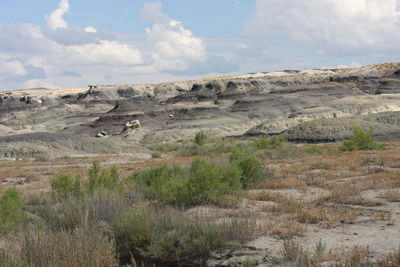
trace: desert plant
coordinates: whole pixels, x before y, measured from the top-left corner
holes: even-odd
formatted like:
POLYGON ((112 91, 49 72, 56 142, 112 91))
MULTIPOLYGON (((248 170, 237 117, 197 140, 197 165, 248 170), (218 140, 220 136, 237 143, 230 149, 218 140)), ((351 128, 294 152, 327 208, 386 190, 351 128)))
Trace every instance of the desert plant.
POLYGON ((114 248, 113 241, 106 237, 95 231, 84 230, 68 232, 64 231, 58 232, 44 231, 32 232, 26 233, 24 245, 22 249, 22 255, 28 266, 48 266, 71 267, 90 266, 94 267, 101 266, 118 266, 118 262, 114 248))
POLYGON ((60 231, 64 230, 73 231, 78 228, 87 227, 95 228, 99 226, 113 223, 116 219, 119 216, 132 204, 142 200, 142 199, 139 193, 135 197, 136 192, 130 191, 123 194, 108 190, 98 190, 91 194, 86 194, 79 196, 70 196, 61 200, 61 202, 54 206, 46 205, 43 206, 31 207, 32 212, 39 216, 47 222, 47 226, 56 231, 60 231))
POLYGON ((373 133, 373 129, 367 130, 365 130, 360 127, 354 126, 353 129, 353 135, 351 136, 346 140, 345 140, 340 148, 341 151, 367 150, 371 149, 384 150, 388 147, 384 144, 376 143, 372 135, 373 133))
POLYGON ((0 199, 0 232, 5 232, 18 230, 26 221, 27 217, 23 210, 24 206, 20 198, 18 191, 14 188, 12 189, 8 189, 0 199))
POLYGON ((103 169, 98 161, 93 161, 92 167, 89 169, 88 176, 89 176, 86 181, 82 181, 80 175, 73 175, 64 173, 60 174, 54 178, 51 182, 52 189, 57 197, 66 198, 70 196, 77 196, 82 195, 87 193, 92 194, 96 191, 106 190, 110 190, 123 191, 123 181, 115 166, 110 169, 103 169))
POLYGON ((265 176, 262 170, 262 167, 260 163, 256 158, 256 157, 250 154, 237 152, 238 151, 234 151, 230 156, 230 160, 231 164, 238 167, 242 173, 241 178, 241 182, 244 188, 248 188, 253 185, 265 179, 265 176))
POLYGON ((89 175, 88 180, 86 186, 87 190, 92 193, 97 189, 115 189, 120 186, 120 176, 116 167, 115 166, 110 169, 112 170, 102 169, 99 162, 100 161, 93 161, 92 166, 89 170, 89 175))
MULTIPOLYGON (((297 266, 307 267, 308 266, 321 266, 321 263, 324 261, 325 247, 321 240, 315 244, 314 251, 309 251, 308 249, 304 249, 300 244, 292 240, 285 240, 283 246, 282 255, 288 260, 292 262, 297 266)), ((349 264, 345 266, 350 266, 349 264)))
POLYGON ((131 260, 132 255, 137 258, 145 258, 160 263, 176 263, 178 265, 187 258, 193 259, 207 256, 212 251, 223 248, 225 245, 222 234, 218 227, 212 225, 206 220, 191 216, 174 209, 166 209, 158 210, 148 206, 136 206, 128 210, 114 225, 117 249, 120 257, 123 263, 127 263, 131 260))
POLYGON ((135 173, 131 178, 139 184, 147 198, 157 200, 163 203, 170 204, 187 206, 191 205, 208 203, 221 204, 226 205, 232 198, 238 198, 242 192, 240 183, 241 173, 239 169, 235 166, 221 166, 197 159, 194 159, 189 169, 184 169, 180 167, 170 167, 165 164, 135 173))
POLYGON ((187 190, 187 185, 186 187, 188 176, 187 171, 177 166, 173 167, 170 167, 166 164, 162 164, 162 165, 150 168, 143 171, 137 172, 133 174, 130 178, 131 179, 139 184, 140 187, 143 191, 145 197, 149 199, 159 200, 164 203, 176 204, 181 203, 183 204, 187 202, 190 197, 187 190))
POLYGON ((276 149, 280 147, 283 143, 287 142, 286 139, 280 136, 275 136, 270 138, 264 136, 250 140, 252 141, 251 147, 256 150, 269 149, 276 149))
POLYGON ((334 153, 338 152, 338 150, 332 147, 319 145, 315 144, 310 145, 306 146, 303 149, 304 152, 311 154, 327 154, 334 153))
POLYGON ((201 132, 197 132, 194 139, 194 143, 198 145, 202 145, 205 144, 208 138, 207 134, 203 131, 199 131, 201 132))
POLYGON ((242 193, 241 186, 241 180, 242 178, 241 171, 236 165, 220 166, 212 163, 197 159, 195 159, 192 163, 190 170, 190 174, 187 185, 189 194, 192 198, 190 200, 191 204, 200 204, 207 203, 224 204, 224 203, 228 204, 229 200, 228 196, 238 196, 242 193))
POLYGON ((73 176, 69 174, 63 173, 62 173, 57 176, 51 181, 51 186, 53 191, 56 195, 56 196, 64 198, 69 196, 70 195, 78 195, 80 194, 82 190, 81 185, 81 181, 79 176, 73 176))

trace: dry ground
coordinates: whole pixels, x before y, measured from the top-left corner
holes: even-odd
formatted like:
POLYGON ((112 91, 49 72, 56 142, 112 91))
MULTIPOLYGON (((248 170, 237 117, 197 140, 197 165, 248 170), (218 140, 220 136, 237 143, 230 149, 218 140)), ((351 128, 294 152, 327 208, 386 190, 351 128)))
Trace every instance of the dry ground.
MULTIPOLYGON (((214 255, 208 265, 229 266, 249 259, 264 263, 260 266, 270 266, 283 265, 283 258, 290 254, 290 246, 284 240, 290 239, 312 252, 319 243, 324 245, 323 261, 328 262, 349 254, 351 258, 357 253, 374 261, 399 248, 400 244, 400 142, 392 142, 388 151, 361 151, 325 154, 309 154, 287 159, 263 159, 263 166, 270 179, 249 191, 244 201, 235 208, 197 207, 187 212, 201 212, 220 220, 233 219, 238 220, 238 227, 251 226, 255 239, 237 253, 214 255)), ((161 158, 152 158, 148 156, 107 155, 94 158, 68 158, 42 162, 0 162, 0 190, 10 187, 18 187, 26 198, 41 192, 50 190, 50 179, 60 172, 79 172, 85 174, 93 159, 101 161, 103 166, 116 165, 121 172, 125 174, 166 161, 170 164, 189 164, 191 157, 179 157, 174 152, 162 153, 161 158)))

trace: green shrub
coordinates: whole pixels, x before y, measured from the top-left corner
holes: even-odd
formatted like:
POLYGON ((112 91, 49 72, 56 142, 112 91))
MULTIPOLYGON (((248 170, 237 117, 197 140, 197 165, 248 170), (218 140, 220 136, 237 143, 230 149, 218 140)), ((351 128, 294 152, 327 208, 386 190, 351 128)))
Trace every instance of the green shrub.
POLYGON ((208 137, 204 131, 199 131, 201 132, 197 132, 194 139, 194 143, 201 146, 201 145, 205 144, 208 138, 208 137))
POLYGON ((100 165, 99 161, 93 161, 92 167, 89 170, 89 177, 86 186, 87 190, 91 193, 98 189, 115 189, 120 186, 120 176, 116 167, 115 166, 110 169, 112 170, 102 169, 100 165))
POLYGON ((355 126, 354 128, 353 126, 353 135, 351 136, 346 140, 345 140, 340 148, 341 151, 367 150, 371 150, 374 149, 379 150, 383 150, 387 149, 387 146, 383 144, 376 143, 372 135, 373 133, 373 129, 367 130, 365 130, 359 127, 355 126))
POLYGON ((0 232, 5 232, 18 230, 27 221, 27 217, 23 210, 24 206, 22 202, 16 189, 8 189, 0 199, 0 232))
POLYGON ((98 161, 93 161, 93 165, 89 170, 89 176, 87 181, 81 181, 81 177, 79 175, 73 176, 69 174, 61 174, 54 178, 51 183, 52 189, 58 197, 65 198, 72 196, 78 196, 87 193, 91 194, 96 191, 101 190, 121 190, 122 192, 123 187, 122 180, 120 176, 116 167, 112 167, 110 170, 102 169, 98 161))
POLYGON ((230 199, 226 197, 230 195, 234 196, 238 196, 242 193, 241 186, 241 177, 242 179, 241 171, 236 165, 223 166, 219 166, 214 163, 207 162, 196 158, 192 163, 190 170, 190 176, 188 180, 188 192, 190 196, 189 203, 192 204, 197 204, 210 203, 221 204, 228 203, 230 199))
POLYGON ((175 204, 184 204, 188 202, 189 197, 187 189, 187 183, 188 175, 186 171, 181 168, 177 166, 173 167, 170 167, 166 164, 162 164, 164 165, 149 168, 143 171, 135 173, 132 177, 137 183, 138 181, 140 187, 143 191, 145 197, 151 199, 160 201, 164 203, 175 204))
POLYGON ((251 146, 254 150, 271 149, 276 149, 282 146, 283 143, 287 142, 286 139, 280 136, 275 136, 270 138, 263 136, 262 137, 251 139, 251 143, 252 142, 251 146))
POLYGON ((337 151, 338 150, 332 147, 324 146, 313 144, 311 145, 305 146, 303 149, 303 151, 309 154, 325 154, 336 153, 337 151))
POLYGON ((56 195, 63 198, 67 197, 71 195, 78 195, 80 194, 82 190, 81 185, 81 181, 79 176, 73 176, 68 174, 62 173, 55 177, 51 182, 51 186, 56 195))
POLYGON ((233 165, 238 167, 241 172, 241 183, 244 188, 248 188, 261 181, 265 179, 265 176, 262 170, 261 164, 254 155, 243 153, 237 152, 239 151, 234 151, 230 157, 230 161, 233 165))
POLYGON ((213 163, 209 163, 201 160, 194 160, 189 170, 178 167, 169 167, 165 164, 136 173, 130 178, 138 182, 147 198, 161 201, 163 203, 187 206, 191 205, 208 203, 221 204, 226 204, 230 201, 230 197, 237 198, 241 193, 241 188, 240 184, 241 174, 240 170, 235 166, 219 166, 213 163))

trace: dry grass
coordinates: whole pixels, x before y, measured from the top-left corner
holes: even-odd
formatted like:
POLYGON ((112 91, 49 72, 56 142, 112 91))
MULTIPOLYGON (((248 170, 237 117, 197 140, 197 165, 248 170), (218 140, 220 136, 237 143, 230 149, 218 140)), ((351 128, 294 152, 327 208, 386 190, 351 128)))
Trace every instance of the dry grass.
MULTIPOLYGON (((319 203, 319 201, 306 201, 302 199, 297 199, 285 194, 274 193, 269 191, 261 191, 250 195, 250 200, 263 201, 268 201, 275 202, 275 204, 262 207, 262 211, 270 213, 276 218, 285 217, 294 222, 302 224, 321 224, 322 226, 330 228, 337 222, 345 222, 349 223, 354 221, 360 213, 359 211, 352 209, 336 205, 332 206, 324 206, 319 203)), ((296 228, 292 227, 290 231, 296 228)), ((302 230, 298 233, 301 234, 302 230)))
POLYGON ((288 177, 288 178, 277 180, 267 180, 261 183, 256 186, 257 189, 295 189, 304 190, 307 188, 307 184, 303 181, 295 177, 288 177))
POLYGON ((115 266, 115 267, 119 266, 112 243, 109 239, 95 232, 68 232, 52 233, 38 232, 27 236, 23 249, 22 254, 26 261, 26 262, 33 263, 38 266, 63 266, 67 267, 80 266, 115 266))
POLYGON ((284 219, 283 217, 281 220, 275 222, 272 226, 270 232, 272 235, 276 235, 283 239, 286 239, 291 238, 295 236, 301 236, 305 233, 307 229, 306 225, 298 222, 289 218, 284 219))

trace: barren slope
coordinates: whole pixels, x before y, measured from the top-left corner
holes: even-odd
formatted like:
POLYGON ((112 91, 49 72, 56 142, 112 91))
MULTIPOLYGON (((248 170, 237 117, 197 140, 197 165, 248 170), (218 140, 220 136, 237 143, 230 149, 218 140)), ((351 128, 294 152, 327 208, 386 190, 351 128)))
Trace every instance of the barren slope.
POLYGON ((352 126, 357 125, 367 128, 374 128, 377 139, 388 140, 399 139, 400 135, 400 63, 386 63, 353 69, 310 70, 250 74, 173 83, 134 85, 100 85, 89 90, 77 89, 52 90, 38 89, 5 92, 0 94, 0 158, 35 157, 39 155, 61 156, 99 153, 108 150, 112 153, 130 153, 138 149, 135 143, 142 142, 149 143, 167 141, 178 141, 192 137, 198 130, 206 130, 209 136, 223 137, 227 136, 282 135, 291 141, 312 142, 338 141, 350 135, 352 126), (124 123, 138 118, 143 126, 125 139, 121 133, 124 123), (94 136, 101 131, 106 131, 110 137, 101 140, 94 136))

